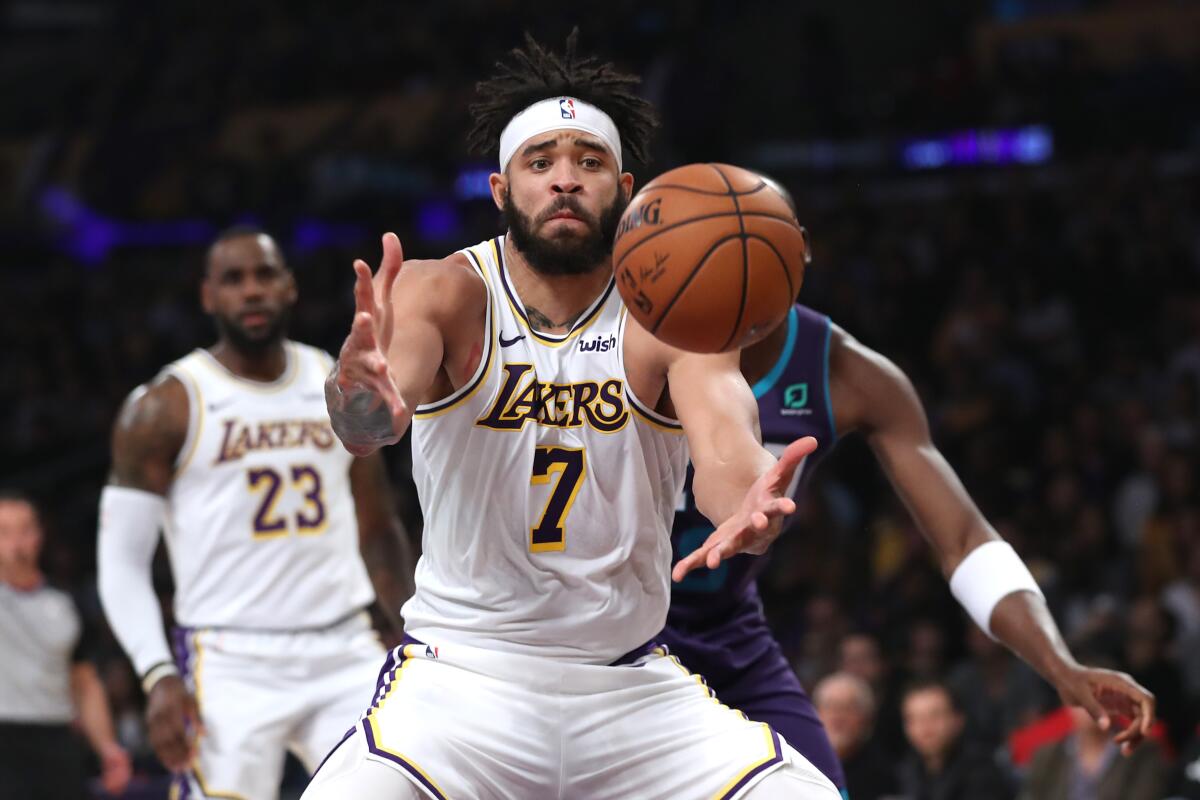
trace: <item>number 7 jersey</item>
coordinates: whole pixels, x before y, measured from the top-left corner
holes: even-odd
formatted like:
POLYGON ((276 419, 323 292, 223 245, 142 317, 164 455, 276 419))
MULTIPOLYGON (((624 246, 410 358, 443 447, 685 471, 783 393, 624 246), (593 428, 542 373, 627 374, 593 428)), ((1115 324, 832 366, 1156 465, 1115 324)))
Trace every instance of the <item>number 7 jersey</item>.
POLYGON ((190 628, 227 627, 276 631, 325 627, 368 605, 375 597, 359 553, 357 519, 348 476, 352 459, 332 433, 322 387, 333 361, 319 349, 287 341, 287 366, 279 379, 269 383, 241 379, 227 370, 206 350, 199 349, 163 369, 182 383, 188 395, 189 428, 169 494, 165 537, 175 582, 175 615, 180 624, 190 628))
POLYGON ((564 336, 534 331, 505 271, 502 237, 463 251, 486 284, 489 298, 481 362, 473 378, 446 399, 417 407, 412 424, 413 473, 425 518, 422 555, 416 570, 416 593, 403 609, 406 632, 418 639, 454 642, 578 663, 609 663, 651 639, 663 627, 669 602, 670 526, 688 462, 686 441, 679 423, 658 415, 634 396, 625 377, 623 353, 626 312, 612 282, 564 336))

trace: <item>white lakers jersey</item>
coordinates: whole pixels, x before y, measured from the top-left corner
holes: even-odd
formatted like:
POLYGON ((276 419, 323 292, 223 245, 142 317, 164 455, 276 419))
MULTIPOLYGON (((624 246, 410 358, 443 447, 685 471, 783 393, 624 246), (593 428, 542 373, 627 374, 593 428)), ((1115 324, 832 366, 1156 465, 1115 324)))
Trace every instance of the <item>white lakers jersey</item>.
POLYGON ((318 349, 288 340, 286 372, 276 381, 268 383, 241 379, 224 368, 208 351, 199 349, 165 368, 164 372, 180 380, 187 392, 190 416, 188 433, 169 495, 165 536, 175 581, 175 613, 180 624, 189 627, 228 627, 282 630, 326 626, 371 603, 374 593, 359 554, 357 520, 348 475, 352 459, 332 433, 322 387, 333 361, 318 349))
POLYGON ((425 518, 423 553, 416 570, 416 593, 403 608, 407 632, 418 639, 455 642, 582 663, 608 663, 648 641, 663 628, 669 601, 670 527, 688 458, 686 440, 678 423, 656 414, 633 396, 623 368, 625 309, 612 283, 565 336, 534 332, 504 268, 502 237, 463 251, 487 284, 489 300, 482 361, 473 379, 449 397, 416 408, 412 425, 413 472, 425 518))

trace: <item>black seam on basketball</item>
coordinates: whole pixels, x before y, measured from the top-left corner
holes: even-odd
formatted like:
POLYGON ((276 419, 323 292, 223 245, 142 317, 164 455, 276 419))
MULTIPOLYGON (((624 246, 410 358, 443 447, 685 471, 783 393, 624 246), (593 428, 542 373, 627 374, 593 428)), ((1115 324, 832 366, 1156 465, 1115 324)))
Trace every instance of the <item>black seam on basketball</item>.
POLYGON ((655 334, 665 320, 673 306, 701 269, 707 260, 715 250, 728 241, 738 238, 738 234, 732 234, 721 238, 714 242, 702 257, 679 287, 660 315, 658 320, 650 330, 650 334, 655 334))
MULTIPOLYGON (((626 258, 645 243, 675 228, 694 222, 737 215, 737 212, 721 212, 697 216, 667 225, 653 232, 632 246, 628 250, 619 260, 614 263, 614 272, 623 264, 626 258)), ((774 219, 786 222, 793 225, 795 224, 794 218, 763 212, 750 212, 741 212, 742 217, 760 217, 774 219)))
POLYGON ((741 214, 740 204, 729 180, 722 170, 716 164, 711 165, 716 170, 729 189, 730 195, 737 213, 740 232, 740 238, 743 259, 742 270, 742 279, 741 298, 737 316, 734 324, 727 339, 720 349, 722 351, 726 350, 732 342, 738 331, 744 316, 745 306, 747 298, 749 273, 748 268, 748 250, 747 239, 744 221, 741 214))
POLYGON ((789 296, 795 300, 797 296, 797 291, 793 284, 787 265, 786 261, 776 246, 768 239, 761 235, 752 233, 747 235, 749 238, 757 240, 768 246, 777 257, 780 265, 782 269, 789 288, 789 296))
POLYGON ((732 194, 739 196, 746 196, 757 193, 763 189, 768 188, 766 183, 764 182, 750 190, 738 192, 723 192, 711 191, 685 185, 671 184, 660 184, 650 185, 644 188, 643 191, 652 192, 662 189, 668 189, 694 193, 709 196, 729 196, 732 194))

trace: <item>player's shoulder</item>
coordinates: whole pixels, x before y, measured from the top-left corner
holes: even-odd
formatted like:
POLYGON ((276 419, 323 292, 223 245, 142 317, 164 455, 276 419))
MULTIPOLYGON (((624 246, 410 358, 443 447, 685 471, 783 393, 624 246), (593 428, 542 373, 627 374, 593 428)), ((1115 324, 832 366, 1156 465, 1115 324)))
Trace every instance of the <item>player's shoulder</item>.
POLYGON ((307 362, 313 363, 321 370, 327 372, 332 369, 335 360, 334 356, 323 348, 290 339, 285 344, 291 348, 296 355, 307 362))
POLYGON ((452 316, 474 312, 482 312, 487 302, 487 286, 484 278, 463 252, 456 252, 443 258, 405 261, 393 289, 393 301, 399 301, 403 298, 415 299, 428 310, 452 316))
POLYGON ((186 434, 188 423, 188 394, 178 371, 164 370, 151 380, 134 388, 126 397, 117 416, 114 435, 173 437, 186 434))

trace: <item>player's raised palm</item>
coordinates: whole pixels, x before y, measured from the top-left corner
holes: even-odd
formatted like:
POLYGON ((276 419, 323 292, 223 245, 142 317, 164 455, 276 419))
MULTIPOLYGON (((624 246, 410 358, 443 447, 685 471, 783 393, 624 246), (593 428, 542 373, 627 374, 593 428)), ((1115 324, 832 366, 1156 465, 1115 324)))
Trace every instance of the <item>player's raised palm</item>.
POLYGON ((797 469, 806 457, 817 449, 818 443, 814 437, 804 437, 790 444, 773 467, 759 478, 747 493, 739 511, 719 526, 699 548, 678 562, 672 572, 673 579, 678 582, 693 569, 703 566, 714 569, 723 561, 739 553, 764 554, 781 531, 784 517, 796 510, 794 501, 785 494, 797 469))
POLYGON ((326 397, 334 430, 350 453, 361 456, 368 454, 381 446, 397 442, 407 424, 408 406, 400 395, 387 361, 394 328, 394 317, 391 299, 394 283, 403 263, 403 252, 398 238, 391 232, 383 237, 383 256, 379 271, 373 280, 370 267, 362 260, 355 260, 355 314, 351 331, 340 352, 337 366, 326 384, 326 397))

